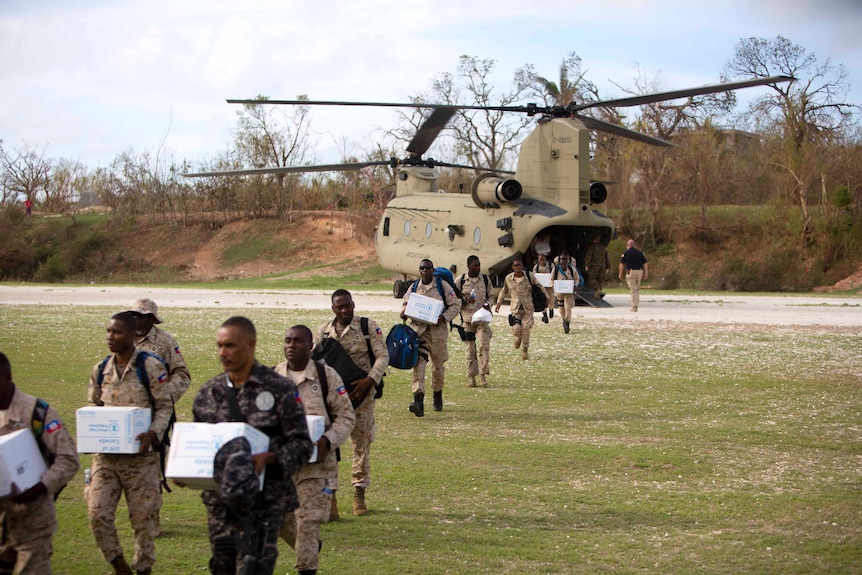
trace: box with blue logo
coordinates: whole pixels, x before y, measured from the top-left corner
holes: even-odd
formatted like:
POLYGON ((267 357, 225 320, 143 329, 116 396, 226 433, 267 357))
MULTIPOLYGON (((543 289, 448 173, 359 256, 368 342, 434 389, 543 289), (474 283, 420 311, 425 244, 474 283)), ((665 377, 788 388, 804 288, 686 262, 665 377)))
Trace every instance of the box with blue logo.
POLYGON ((149 430, 151 423, 151 412, 150 408, 130 407, 98 406, 89 406, 76 410, 77 449, 79 453, 89 453, 136 454, 140 447, 140 442, 134 438, 149 430))

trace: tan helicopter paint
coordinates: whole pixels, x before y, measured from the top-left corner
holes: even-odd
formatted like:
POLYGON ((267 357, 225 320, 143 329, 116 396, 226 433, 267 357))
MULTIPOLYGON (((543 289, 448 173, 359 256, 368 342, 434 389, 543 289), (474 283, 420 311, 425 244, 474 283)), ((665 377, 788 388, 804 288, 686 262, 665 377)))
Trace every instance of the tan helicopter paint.
POLYGON ((407 167, 401 169, 394 199, 386 207, 377 231, 376 242, 381 267, 409 276, 417 276, 420 259, 431 259, 436 266, 448 267, 458 273, 465 271, 467 257, 474 254, 482 260, 483 272, 494 275, 506 274, 513 258, 527 253, 536 235, 553 225, 557 253, 561 249, 576 250, 578 232, 592 234, 601 229, 604 244, 614 236, 615 227, 611 220, 589 208, 589 132, 579 120, 558 118, 540 121, 521 146, 515 178, 524 188, 521 197, 515 201, 489 203, 483 208, 477 206, 468 194, 435 191, 436 169, 407 167), (511 217, 511 229, 502 229, 496 222, 511 217), (501 247, 499 239, 511 233, 511 245, 501 247), (431 237, 425 236, 430 222, 431 237), (409 234, 404 231, 409 221, 409 234), (477 228, 479 241, 475 242, 477 228))

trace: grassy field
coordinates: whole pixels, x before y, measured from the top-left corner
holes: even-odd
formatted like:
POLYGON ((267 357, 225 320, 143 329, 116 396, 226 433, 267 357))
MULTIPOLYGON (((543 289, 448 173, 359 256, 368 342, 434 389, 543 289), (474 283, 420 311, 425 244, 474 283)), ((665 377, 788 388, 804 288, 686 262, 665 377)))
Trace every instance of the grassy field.
MULTIPOLYGON (((862 573, 862 329, 710 325, 592 320, 574 325, 571 336, 563 336, 559 321, 535 328, 530 362, 518 360, 507 328, 498 317, 492 346, 492 372, 489 389, 465 389, 461 342, 451 341, 444 411, 417 419, 406 410, 410 399, 408 372, 389 374, 384 397, 378 404, 378 432, 372 459, 374 482, 367 497, 371 512, 361 519, 349 515, 350 488, 341 491, 342 521, 324 526, 320 572, 385 574, 662 573, 862 573)), ((0 349, 10 357, 18 386, 57 405, 68 426, 74 428, 74 410, 84 404, 90 367, 107 354, 103 328, 114 308, 0 306, 0 349)), ((157 573, 205 573, 209 554, 204 509, 197 492, 179 489, 165 495, 162 518, 165 534, 157 540, 157 573)), ((189 420, 194 388, 219 371, 214 344, 215 327, 231 312, 200 309, 164 309, 165 327, 178 338, 194 378, 191 392, 178 403, 180 420, 189 420)), ((61 574, 108 573, 87 528, 81 472, 59 499, 60 530, 55 538, 54 570, 61 574)), ((235 310, 253 319, 259 328, 258 359, 271 365, 282 359, 280 341, 286 328, 299 322, 315 327, 330 317, 326 311, 235 310)), ((134 549, 123 503, 117 519, 128 557, 134 549)), ((294 554, 284 543, 276 573, 293 573, 294 554)), ((342 462, 342 482, 349 477, 349 447, 342 462)), ((377 315, 382 325, 395 323, 395 313, 377 315)))

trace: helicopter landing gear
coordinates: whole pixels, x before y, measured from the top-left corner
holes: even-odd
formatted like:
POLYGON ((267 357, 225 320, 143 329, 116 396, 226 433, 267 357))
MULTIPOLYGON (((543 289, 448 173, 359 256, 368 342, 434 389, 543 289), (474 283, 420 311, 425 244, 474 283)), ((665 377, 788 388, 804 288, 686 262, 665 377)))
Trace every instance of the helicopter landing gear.
POLYGON ((393 286, 393 297, 397 299, 402 299, 406 293, 408 288, 408 282, 401 280, 395 280, 393 286))

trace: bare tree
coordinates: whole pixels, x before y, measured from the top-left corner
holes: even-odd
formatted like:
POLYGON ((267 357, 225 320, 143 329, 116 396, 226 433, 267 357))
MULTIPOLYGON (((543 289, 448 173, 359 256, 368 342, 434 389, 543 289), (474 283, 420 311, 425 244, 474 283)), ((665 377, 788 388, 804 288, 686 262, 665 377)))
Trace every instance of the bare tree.
MULTIPOLYGON (((308 106, 277 107, 265 105, 268 97, 260 95, 256 99, 262 104, 246 104, 238 113, 238 122, 234 131, 236 151, 241 162, 249 168, 301 166, 310 154, 310 110, 308 106)), ((291 174, 278 174, 273 176, 275 185, 272 189, 267 183, 274 181, 269 176, 248 178, 246 185, 250 186, 257 213, 273 207, 280 218, 291 219, 294 208, 294 191, 301 178, 291 174)), ((299 95, 297 100, 307 100, 307 96, 299 95)))
POLYGON ((50 183, 52 164, 51 160, 45 157, 45 150, 37 151, 25 145, 23 149, 7 152, 0 141, 0 178, 2 178, 3 197, 4 203, 17 201, 22 198, 28 198, 35 203, 40 202, 44 199, 50 183))

